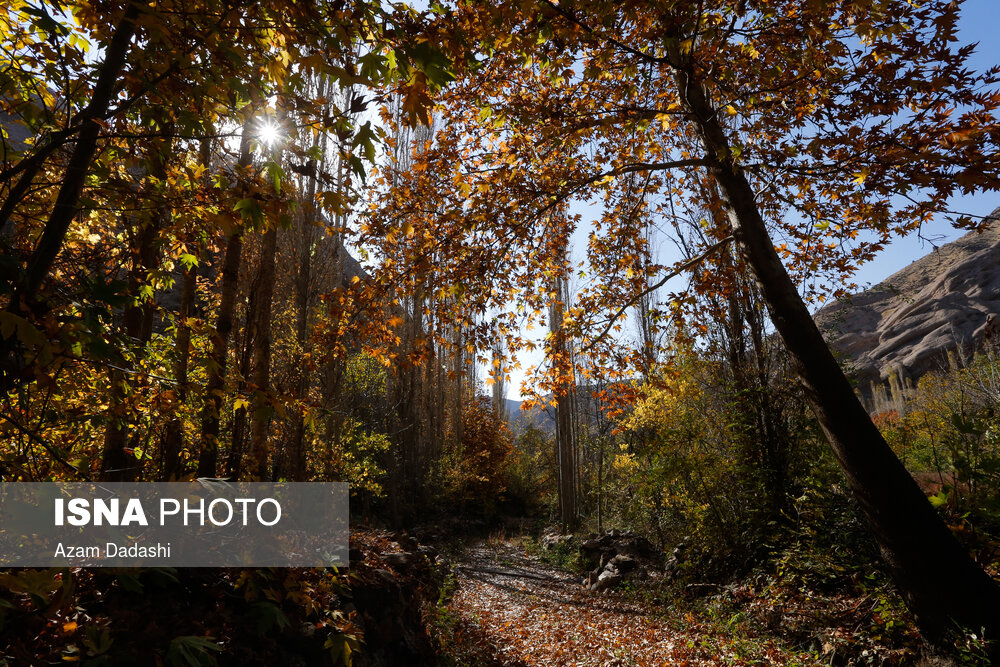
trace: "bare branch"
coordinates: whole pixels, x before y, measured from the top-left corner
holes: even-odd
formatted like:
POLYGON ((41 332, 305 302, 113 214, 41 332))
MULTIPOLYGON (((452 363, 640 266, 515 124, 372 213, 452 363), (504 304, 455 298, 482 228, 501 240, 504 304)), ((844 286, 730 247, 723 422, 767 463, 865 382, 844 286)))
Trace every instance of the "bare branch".
POLYGON ((622 306, 609 319, 604 329, 584 347, 579 351, 584 354, 607 337, 617 320, 631 307, 644 297, 658 289, 671 279, 698 264, 733 241, 734 237, 730 235, 705 250, 697 256, 686 260, 667 274, 660 280, 635 296, 622 306))

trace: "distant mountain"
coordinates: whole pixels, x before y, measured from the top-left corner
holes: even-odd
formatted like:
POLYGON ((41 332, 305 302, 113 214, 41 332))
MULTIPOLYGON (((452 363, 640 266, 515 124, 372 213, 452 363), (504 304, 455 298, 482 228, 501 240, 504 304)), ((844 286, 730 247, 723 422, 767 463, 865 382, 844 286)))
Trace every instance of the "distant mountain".
MULTIPOLYGON (((526 411, 520 409, 523 402, 506 399, 507 422, 515 429, 531 425, 550 434, 555 434, 556 428, 555 418, 556 412, 554 406, 547 406, 526 411)), ((579 384, 576 389, 576 402, 577 414, 576 418, 581 423, 588 423, 601 407, 599 401, 593 394, 596 388, 591 385, 579 384)), ((551 398, 549 394, 546 399, 551 398)))
POLYGON ((522 401, 518 401, 510 399, 506 399, 507 422, 515 432, 531 425, 548 433, 554 433, 555 429, 554 414, 552 409, 536 409, 525 411, 521 410, 522 401))
MULTIPOLYGON (((847 362, 847 369, 864 390, 871 384, 886 381, 891 373, 897 372, 914 381, 928 371, 948 366, 948 352, 961 347, 966 351, 981 343, 988 315, 1000 312, 1000 221, 983 232, 970 232, 953 242, 937 248, 868 290, 829 304, 816 313, 815 318, 832 349, 847 362)), ((1000 220, 1000 208, 989 217, 1000 220)))

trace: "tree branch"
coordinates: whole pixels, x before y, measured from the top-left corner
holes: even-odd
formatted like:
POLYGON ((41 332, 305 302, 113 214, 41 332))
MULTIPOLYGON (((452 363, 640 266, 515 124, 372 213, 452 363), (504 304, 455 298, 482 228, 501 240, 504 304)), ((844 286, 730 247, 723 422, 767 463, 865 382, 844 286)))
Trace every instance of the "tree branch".
MULTIPOLYGON (((106 108, 104 113, 97 113, 93 100, 72 122, 70 126, 51 135, 49 141, 37 148, 32 155, 21 160, 16 164, 0 173, 0 184, 7 182, 19 173, 24 172, 19 180, 10 191, 0 211, 0 233, 4 229, 16 207, 24 197, 29 187, 49 156, 54 152, 71 141, 75 134, 82 134, 94 119, 108 120, 124 113, 156 85, 164 80, 177 69, 176 62, 159 75, 145 84, 138 92, 110 112, 106 108)), ((94 96, 99 94, 95 88, 94 96)))
POLYGON ((83 113, 84 119, 78 140, 71 155, 63 183, 38 245, 28 265, 25 278, 11 301, 11 306, 16 309, 20 307, 19 299, 32 299, 49 271, 53 262, 61 247, 67 230, 76 214, 86 175, 96 148, 101 127, 97 120, 106 114, 110 102, 113 98, 118 77, 124 65, 141 7, 137 1, 129 2, 106 51, 106 57, 93 92, 91 103, 83 113))
POLYGON ((609 334, 615 323, 626 311, 644 297, 658 289, 671 279, 701 262, 733 241, 734 237, 730 235, 705 250, 700 254, 683 262, 681 265, 677 266, 660 280, 632 298, 611 316, 603 330, 585 346, 580 350, 581 354, 587 352, 604 339, 609 334))
POLYGON ((32 442, 44 448, 56 461, 69 469, 84 481, 90 481, 89 477, 77 467, 70 463, 56 451, 54 447, 36 434, 15 421, 5 414, 0 413, 0 418, 2 418, 27 437, 32 442))
POLYGON ((665 162, 649 163, 631 163, 594 176, 581 182, 577 183, 574 189, 578 189, 599 181, 607 177, 613 177, 625 174, 639 172, 658 171, 686 167, 706 167, 710 165, 706 160, 699 158, 691 158, 665 162))
POLYGON ((548 7, 555 12, 572 23, 576 24, 585 31, 596 37, 605 41, 626 52, 652 63, 661 64, 669 64, 669 56, 664 56, 660 57, 649 54, 639 49, 631 47, 616 39, 607 35, 599 33, 592 27, 576 16, 550 0, 540 0, 540 3, 548 7))

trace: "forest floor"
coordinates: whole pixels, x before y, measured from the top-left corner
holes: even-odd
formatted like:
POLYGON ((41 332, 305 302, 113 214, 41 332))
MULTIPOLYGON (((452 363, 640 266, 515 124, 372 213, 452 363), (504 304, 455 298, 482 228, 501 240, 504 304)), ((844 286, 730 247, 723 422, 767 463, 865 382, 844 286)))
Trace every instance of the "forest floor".
POLYGON ((492 540, 467 546, 458 557, 455 569, 457 582, 447 610, 453 623, 450 640, 453 646, 479 644, 478 655, 488 654, 490 659, 473 661, 458 656, 455 663, 514 666, 541 665, 615 667, 675 665, 821 665, 814 656, 793 650, 773 637, 748 635, 744 625, 714 613, 708 605, 665 605, 638 590, 592 592, 583 586, 579 576, 547 565, 517 540, 492 540))

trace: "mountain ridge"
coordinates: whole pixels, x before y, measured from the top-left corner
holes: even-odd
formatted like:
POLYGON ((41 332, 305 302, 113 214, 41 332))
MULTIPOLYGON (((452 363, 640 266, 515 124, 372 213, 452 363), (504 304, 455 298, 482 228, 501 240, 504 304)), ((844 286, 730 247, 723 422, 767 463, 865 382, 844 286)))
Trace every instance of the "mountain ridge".
POLYGON ((912 382, 932 369, 948 367, 948 352, 958 349, 969 351, 982 341, 988 315, 1000 312, 1000 208, 987 217, 994 223, 984 229, 969 232, 953 242, 938 247, 869 289, 827 304, 813 316, 831 347, 847 364, 847 369, 864 390, 869 385, 883 382, 896 372, 912 382))

